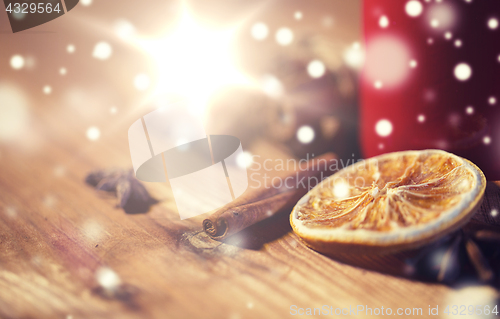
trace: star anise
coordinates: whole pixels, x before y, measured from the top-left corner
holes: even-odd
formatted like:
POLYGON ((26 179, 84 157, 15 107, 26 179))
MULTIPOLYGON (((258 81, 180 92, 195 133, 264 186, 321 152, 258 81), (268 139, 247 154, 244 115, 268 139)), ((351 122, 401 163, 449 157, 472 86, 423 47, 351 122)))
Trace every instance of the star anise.
POLYGON ((481 282, 495 285, 499 284, 499 274, 495 273, 494 269, 498 269, 500 265, 500 226, 486 224, 476 220, 472 220, 463 228, 446 238, 423 249, 414 258, 407 260, 407 264, 413 277, 420 279, 432 280, 449 284, 453 284, 461 279, 471 279, 471 277, 481 282))
POLYGON ((157 202, 149 194, 145 187, 135 178, 133 170, 115 169, 106 169, 104 170, 96 170, 88 174, 85 180, 85 182, 98 190, 114 193, 118 197, 118 202, 117 206, 123 208, 128 213, 140 213, 147 212, 150 206, 157 202))

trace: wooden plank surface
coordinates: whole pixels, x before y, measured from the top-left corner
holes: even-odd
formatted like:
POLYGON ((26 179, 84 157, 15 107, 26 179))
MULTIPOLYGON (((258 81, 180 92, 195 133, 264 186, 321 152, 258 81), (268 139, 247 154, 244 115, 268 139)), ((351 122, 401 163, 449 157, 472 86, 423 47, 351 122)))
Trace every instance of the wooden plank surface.
MULTIPOLYGON (((361 305, 390 308, 422 307, 425 311, 429 305, 443 304, 460 292, 444 285, 419 282, 391 275, 400 272, 404 266, 400 257, 367 258, 362 256, 342 262, 319 254, 305 247, 291 231, 286 212, 243 231, 224 243, 213 241, 201 233, 201 222, 206 215, 182 221, 178 217, 169 186, 165 184, 147 184, 147 188, 160 202, 146 214, 127 214, 115 207, 117 199, 97 193, 83 182, 86 172, 99 167, 129 166, 130 161, 126 139, 127 121, 104 131, 99 142, 89 142, 79 133, 79 121, 57 108, 35 110, 37 125, 28 136, 38 136, 39 151, 27 150, 17 144, 1 144, 0 203, 0 318, 225 318, 290 317, 290 305, 302 307, 319 307, 323 305, 342 307, 361 305), (121 280, 120 289, 110 292, 97 282, 97 273, 103 266, 111 269, 121 280), (379 269, 388 274, 367 269, 379 269)), ((490 224, 499 221, 488 214, 491 210, 500 206, 500 188, 491 183, 482 209, 490 224)))

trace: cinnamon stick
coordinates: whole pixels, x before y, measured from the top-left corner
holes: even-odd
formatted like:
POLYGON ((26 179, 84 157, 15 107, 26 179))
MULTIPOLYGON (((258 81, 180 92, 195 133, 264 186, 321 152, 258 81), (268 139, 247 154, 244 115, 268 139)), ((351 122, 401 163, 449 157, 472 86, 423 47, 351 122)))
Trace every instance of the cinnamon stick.
POLYGON ((282 178, 283 180, 287 180, 286 187, 277 188, 273 187, 269 188, 262 188, 255 190, 248 190, 241 196, 232 202, 226 205, 214 213, 208 218, 203 221, 203 229, 213 239, 220 240, 238 232, 258 222, 270 217, 286 208, 293 206, 300 198, 306 194, 309 188, 301 186, 300 180, 316 180, 320 181, 333 173, 331 163, 336 157, 331 153, 327 153, 323 155, 310 160, 305 165, 301 165, 298 170, 289 175, 282 178), (321 164, 326 161, 327 165, 321 164))

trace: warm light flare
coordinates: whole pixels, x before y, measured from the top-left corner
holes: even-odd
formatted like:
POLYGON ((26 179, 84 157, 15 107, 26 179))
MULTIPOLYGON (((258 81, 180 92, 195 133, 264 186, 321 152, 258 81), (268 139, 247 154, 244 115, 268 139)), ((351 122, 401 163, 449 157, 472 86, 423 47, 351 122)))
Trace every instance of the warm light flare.
POLYGON ((194 105, 197 112, 203 112, 211 95, 217 90, 227 85, 244 85, 251 82, 235 66, 234 59, 235 55, 232 49, 232 40, 237 28, 223 29, 210 29, 197 23, 185 10, 183 16, 174 31, 160 38, 148 39, 137 39, 138 46, 150 55, 156 64, 157 71, 155 85, 154 94, 158 96, 171 95, 187 99, 194 105))

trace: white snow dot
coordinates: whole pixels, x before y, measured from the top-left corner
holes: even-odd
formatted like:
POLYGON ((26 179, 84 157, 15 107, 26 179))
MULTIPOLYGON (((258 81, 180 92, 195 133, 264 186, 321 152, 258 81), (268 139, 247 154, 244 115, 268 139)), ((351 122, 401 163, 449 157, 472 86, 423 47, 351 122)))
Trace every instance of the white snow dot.
POLYGON ((47 85, 46 84, 43 88, 43 93, 47 95, 51 94, 52 90, 51 86, 47 85))
POLYGON ((461 81, 465 81, 469 79, 470 78, 472 74, 472 70, 470 66, 468 64, 464 63, 460 63, 456 65, 454 69, 454 74, 457 79, 461 81))
POLYGON ((496 98, 494 96, 490 96, 492 97, 489 97, 488 102, 491 106, 492 105, 496 104, 496 98))
POLYGON ((23 68, 25 64, 25 59, 20 55, 13 55, 10 60, 10 64, 13 69, 18 70, 23 68))
POLYGON ((433 44, 434 40, 432 38, 428 38, 427 41, 428 44, 433 44))
POLYGON ((388 20, 387 16, 382 16, 381 18, 380 16, 379 22, 379 26, 382 28, 387 28, 389 25, 389 18, 388 20))
POLYGON ((439 27, 440 23, 439 24, 439 20, 435 19, 431 19, 430 23, 431 27, 435 28, 439 27))
POLYGON ((76 49, 74 45, 73 44, 69 44, 66 49, 69 54, 70 52, 70 54, 75 52, 76 49))
POLYGON ((313 60, 308 64, 307 69, 308 74, 313 78, 318 78, 324 75, 326 68, 322 61, 317 60, 313 60))
POLYGON ((276 99, 281 97, 284 93, 284 87, 280 80, 274 76, 269 74, 262 76, 261 85, 261 87, 264 93, 268 96, 276 99))
POLYGON ((127 20, 123 19, 120 19, 114 22, 114 30, 117 36, 122 39, 125 40, 130 38, 135 34, 136 30, 133 24, 127 20))
POLYGON ((409 65, 411 68, 415 68, 417 65, 417 61, 415 60, 411 60, 409 63, 409 65))
POLYGON ((292 31, 288 28, 284 27, 279 29, 278 30, 276 33, 276 40, 279 45, 286 46, 292 43, 293 39, 294 39, 294 35, 292 31))
POLYGON ((80 0, 80 3, 84 6, 90 6, 92 4, 92 0, 80 0))
POLYGON ((383 148, 384 150, 384 144, 383 143, 379 143, 378 145, 378 149, 382 150, 383 148))
POLYGON ((66 75, 67 73, 67 69, 63 67, 59 69, 59 71, 60 75, 66 75))
POLYGON ((493 30, 498 28, 499 23, 497 19, 495 18, 490 18, 488 21, 488 27, 493 30))
POLYGON ((138 74, 134 79, 134 85, 137 90, 142 91, 146 90, 149 86, 150 85, 150 81, 149 77, 145 74, 138 74))
POLYGON ((349 197, 350 193, 350 187, 348 183, 346 181, 342 180, 339 180, 334 183, 333 190, 334 197, 338 199, 343 199, 349 197))
POLYGON ((406 3, 405 10, 408 15, 412 17, 416 17, 420 15, 421 14, 423 10, 423 6, 422 5, 419 1, 415 0, 411 0, 413 1, 409 1, 406 3))
POLYGON ((86 132, 86 135, 89 140, 94 141, 98 139, 99 139, 101 133, 100 132, 99 128, 93 126, 89 128, 88 128, 86 132))
POLYGON ((300 127, 297 132, 297 138, 301 143, 306 144, 310 143, 314 140, 315 134, 314 130, 310 126, 306 126, 306 125, 300 127))
POLYGON ((268 36, 269 32, 267 25, 261 22, 258 22, 253 25, 251 29, 251 34, 253 38, 260 41, 260 40, 264 40, 268 36))
POLYGON ((450 40, 452 37, 452 33, 450 32, 445 32, 444 36, 446 40, 450 40))
POLYGON ((377 89, 381 89, 383 87, 383 83, 380 81, 378 80, 374 82, 374 87, 377 89))
POLYGON ((112 48, 110 44, 106 42, 102 41, 96 44, 93 51, 92 56, 97 59, 102 60, 104 60, 109 59, 112 53, 112 48))
POLYGON ((303 16, 302 12, 300 11, 296 11, 294 14, 295 19, 297 20, 301 20, 303 16))
POLYGON ((483 143, 487 145, 489 145, 491 142, 491 138, 489 136, 485 136, 483 139, 483 143))
POLYGON ((426 119, 424 115, 423 114, 419 114, 417 118, 418 122, 422 123, 425 122, 425 118, 426 119))
POLYGON ((498 214, 498 210, 496 209, 492 209, 491 214, 492 217, 496 217, 498 214))
POLYGON ((461 47, 462 45, 462 41, 460 39, 456 39, 458 40, 455 40, 454 45, 457 47, 461 47))
POLYGON ((118 111, 117 107, 114 106, 110 108, 110 113, 112 114, 116 114, 118 111))
POLYGON ((97 281, 100 285, 102 287, 105 289, 113 290, 117 288, 121 283, 120 277, 111 269, 107 267, 100 267, 96 272, 96 277, 97 281))
POLYGON ((376 123, 375 130, 378 135, 382 137, 386 137, 390 135, 391 134, 393 130, 393 126, 391 122, 390 121, 386 119, 381 119, 383 120, 380 120, 376 123))
POLYGON ((253 157, 251 153, 245 151, 237 155, 236 161, 238 166, 242 168, 247 168, 251 166, 253 162, 253 157))
POLYGON ((472 115, 474 112, 474 108, 471 106, 469 106, 466 108, 466 112, 468 115, 472 115))

